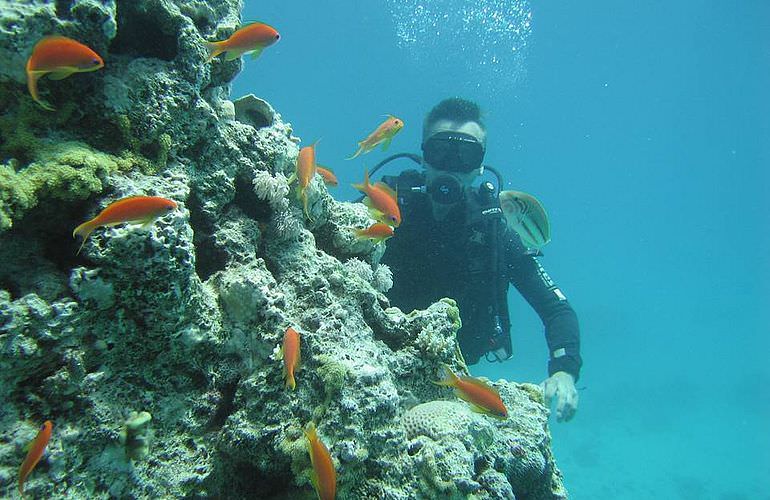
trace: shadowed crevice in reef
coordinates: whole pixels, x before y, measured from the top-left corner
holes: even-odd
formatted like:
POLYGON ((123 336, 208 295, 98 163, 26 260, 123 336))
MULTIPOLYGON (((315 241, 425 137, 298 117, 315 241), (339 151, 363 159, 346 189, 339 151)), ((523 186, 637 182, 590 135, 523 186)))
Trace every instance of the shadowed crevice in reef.
POLYGON ((218 430, 222 427, 227 419, 236 409, 234 402, 239 379, 223 384, 219 392, 220 392, 221 398, 218 404, 215 412, 208 424, 206 428, 210 431, 218 430))
POLYGON ((252 177, 242 174, 236 177, 235 182, 235 197, 233 203, 242 210, 245 215, 254 220, 264 223, 268 222, 272 214, 272 211, 268 203, 258 198, 254 191, 252 177))
POLYGON ((70 10, 72 6, 72 0, 55 0, 55 11, 58 18, 63 19, 68 19, 72 16, 70 10))
POLYGON ((139 57, 155 58, 167 61, 175 60, 177 54, 177 34, 170 24, 164 24, 164 13, 148 4, 134 0, 118 0, 117 5, 117 34, 110 46, 110 53, 139 57))
POLYGON ((216 491, 223 498, 234 498, 285 499, 300 498, 307 490, 298 490, 294 483, 294 477, 290 472, 290 463, 276 463, 270 464, 271 472, 266 473, 248 463, 235 461, 226 455, 219 455, 215 460, 214 471, 211 476, 212 480, 210 484, 211 491, 216 491))
POLYGON ((190 223, 194 233, 193 242, 196 254, 195 263, 195 269, 198 276, 201 281, 207 280, 210 276, 226 267, 228 260, 228 256, 226 252, 216 246, 213 235, 214 229, 213 225, 203 211, 200 196, 196 191, 193 191, 189 199, 190 223))
POLYGON ((79 241, 72 237, 72 230, 88 217, 87 202, 66 205, 56 202, 51 202, 21 219, 11 231, 0 235, 0 287, 10 292, 13 299, 32 293, 46 300, 56 300, 69 294, 68 285, 69 273, 73 267, 88 262, 85 257, 77 254, 79 241))

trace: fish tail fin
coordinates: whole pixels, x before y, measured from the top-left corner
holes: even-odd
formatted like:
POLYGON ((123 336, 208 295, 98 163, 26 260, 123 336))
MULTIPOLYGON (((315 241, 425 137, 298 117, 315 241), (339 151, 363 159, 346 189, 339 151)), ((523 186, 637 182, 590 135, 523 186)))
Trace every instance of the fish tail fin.
POLYGON ((54 111, 54 107, 44 101, 39 97, 38 88, 38 81, 42 75, 40 73, 32 71, 28 69, 27 72, 27 79, 28 89, 30 94, 34 101, 38 103, 42 108, 48 111, 54 111))
POLYGON ((445 386, 454 386, 458 380, 457 376, 448 365, 442 363, 442 367, 444 371, 444 378, 438 381, 433 381, 434 385, 445 386))
POLYGON ((78 237, 82 238, 81 244, 77 252, 78 255, 81 251, 90 234, 95 230, 98 225, 92 219, 80 225, 73 230, 73 239, 78 237))
POLYGON ((208 56, 205 62, 210 62, 216 57, 222 53, 226 50, 223 46, 223 42, 206 42, 206 48, 208 52, 208 56))
POLYGON ((363 183, 359 183, 351 185, 354 187, 354 188, 364 193, 367 193, 369 186, 370 188, 370 184, 368 170, 369 169, 365 169, 365 178, 363 183))
POLYGON ((288 374, 287 373, 285 386, 293 391, 295 390, 296 386, 296 382, 293 374, 288 374))
POLYGON ((311 222, 315 220, 309 215, 308 208, 308 197, 306 192, 306 188, 302 190, 300 196, 303 204, 303 208, 305 216, 311 221, 311 222))
POLYGON ((362 143, 364 142, 362 141, 358 143, 360 145, 359 146, 356 152, 350 157, 346 158, 347 160, 351 160, 356 158, 362 154, 364 149, 362 143))

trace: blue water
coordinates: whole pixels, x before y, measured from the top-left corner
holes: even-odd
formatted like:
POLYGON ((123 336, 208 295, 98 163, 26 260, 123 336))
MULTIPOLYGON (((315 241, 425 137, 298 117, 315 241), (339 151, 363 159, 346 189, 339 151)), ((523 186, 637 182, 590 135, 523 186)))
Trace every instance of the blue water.
MULTIPOLYGON (((477 101, 485 109, 490 138, 486 162, 503 170, 509 187, 536 194, 550 212, 553 237, 541 262, 569 297, 581 321, 583 364, 579 413, 570 424, 552 424, 553 447, 573 499, 770 499, 770 206, 770 3, 763 1, 719 2, 528 2, 483 0, 405 1, 346 0, 337 2, 285 1, 247 2, 243 18, 267 21, 280 31, 283 39, 255 61, 245 59, 245 68, 234 83, 233 97, 252 92, 270 101, 306 143, 319 139, 318 161, 336 170, 342 185, 334 192, 337 199, 353 199, 350 183, 362 179, 363 169, 387 155, 377 150, 356 162, 343 161, 388 112, 407 122, 389 152, 418 151, 422 117, 439 100, 456 94, 477 101)), ((474 374, 537 383, 544 379, 547 353, 540 321, 514 290, 510 293, 517 355, 507 363, 473 366, 474 374)))

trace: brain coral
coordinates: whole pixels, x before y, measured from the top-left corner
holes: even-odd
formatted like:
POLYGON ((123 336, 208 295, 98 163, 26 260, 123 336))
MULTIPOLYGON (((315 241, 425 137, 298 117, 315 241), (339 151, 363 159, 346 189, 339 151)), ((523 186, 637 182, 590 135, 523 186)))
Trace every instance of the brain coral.
POLYGON ((465 404, 451 401, 432 401, 415 406, 404 414, 402 418, 402 423, 410 440, 420 436, 426 436, 436 440, 448 435, 455 435, 465 433, 471 423, 472 416, 465 404))

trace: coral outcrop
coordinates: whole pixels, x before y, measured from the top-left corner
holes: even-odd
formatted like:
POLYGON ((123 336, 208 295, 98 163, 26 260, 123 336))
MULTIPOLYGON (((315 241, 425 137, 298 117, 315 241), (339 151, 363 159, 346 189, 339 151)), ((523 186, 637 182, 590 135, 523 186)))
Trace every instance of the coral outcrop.
POLYGON ((404 312, 390 307, 386 295, 394 277, 380 261, 384 246, 354 239, 351 229, 371 223, 363 205, 334 201, 318 177, 309 186, 309 219, 305 218, 289 180, 300 143, 287 122, 267 103, 253 96, 231 102, 228 82, 240 71, 241 60, 205 62, 204 41, 227 37, 239 24, 239 1, 125 0, 69 0, 52 2, 4 2, 0 10, 0 226, 0 496, 12 494, 24 447, 44 419, 54 421, 54 435, 43 459, 26 483, 27 494, 43 498, 313 498, 303 428, 312 419, 331 452, 338 474, 340 498, 494 498, 550 499, 567 497, 548 444, 547 413, 536 387, 503 381, 494 382, 511 414, 505 421, 474 413, 446 389, 432 384, 442 362, 462 369, 455 336, 460 320, 455 302, 447 298, 422 311, 404 312), (90 45, 105 58, 104 70, 57 81, 41 80, 41 92, 58 110, 52 114, 37 107, 26 94, 23 66, 36 40, 49 33, 68 35, 90 45), (149 228, 118 226, 96 230, 78 256, 72 229, 116 199, 137 194, 165 196, 180 205, 149 228), (295 392, 285 389, 274 351, 289 325, 301 334, 302 363, 295 392))

